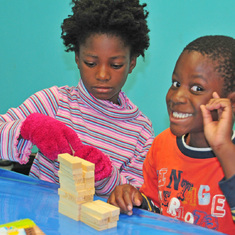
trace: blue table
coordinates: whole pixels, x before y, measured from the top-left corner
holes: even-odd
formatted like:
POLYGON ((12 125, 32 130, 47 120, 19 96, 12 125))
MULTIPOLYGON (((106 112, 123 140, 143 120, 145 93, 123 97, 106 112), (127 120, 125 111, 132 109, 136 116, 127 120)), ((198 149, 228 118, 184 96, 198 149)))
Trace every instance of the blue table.
MULTIPOLYGON (((99 232, 79 221, 73 220, 59 213, 58 212, 58 203, 59 197, 57 191, 58 185, 43 181, 31 178, 31 177, 3 169, 0 169, 0 224, 8 223, 16 220, 28 218, 34 221, 46 235, 67 235, 108 234, 117 235, 124 234, 128 235, 135 234, 141 235, 142 234, 179 234, 183 235, 192 234, 201 234, 212 235, 221 234, 211 230, 205 229, 198 226, 192 225, 157 214, 135 208, 133 216, 128 216, 124 214, 120 214, 117 228, 110 229, 99 232)), ((96 196, 93 200, 102 199, 96 196)))

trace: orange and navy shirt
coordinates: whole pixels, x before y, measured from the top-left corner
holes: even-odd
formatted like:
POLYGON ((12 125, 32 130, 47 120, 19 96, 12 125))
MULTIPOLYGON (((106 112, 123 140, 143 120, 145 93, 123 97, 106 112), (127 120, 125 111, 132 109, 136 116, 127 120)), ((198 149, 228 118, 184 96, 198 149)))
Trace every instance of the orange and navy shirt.
MULTIPOLYGON (((173 135, 169 128, 156 137, 148 153, 143 167, 144 183, 140 190, 144 197, 146 209, 149 208, 148 204, 159 208, 161 214, 175 218, 187 222, 228 234, 235 234, 234 212, 235 206, 235 176, 225 181, 223 180, 224 174, 221 165, 211 149, 212 148, 194 148, 186 145, 184 141, 184 137, 177 137, 173 135)), ((235 134, 232 139, 235 145, 235 134)))

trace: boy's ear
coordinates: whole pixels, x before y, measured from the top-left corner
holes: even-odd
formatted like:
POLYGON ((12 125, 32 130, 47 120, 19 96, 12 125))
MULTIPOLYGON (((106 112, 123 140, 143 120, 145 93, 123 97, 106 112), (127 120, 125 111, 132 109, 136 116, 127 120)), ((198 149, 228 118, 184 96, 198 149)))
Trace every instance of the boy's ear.
POLYGON ((75 53, 75 61, 77 65, 77 66, 79 70, 79 57, 77 53, 75 53))
POLYGON ((235 116, 235 91, 233 92, 231 92, 228 96, 228 97, 230 100, 232 105, 232 109, 235 116))
POLYGON ((129 73, 131 73, 134 68, 135 68, 136 64, 137 57, 132 57, 130 62, 129 73))

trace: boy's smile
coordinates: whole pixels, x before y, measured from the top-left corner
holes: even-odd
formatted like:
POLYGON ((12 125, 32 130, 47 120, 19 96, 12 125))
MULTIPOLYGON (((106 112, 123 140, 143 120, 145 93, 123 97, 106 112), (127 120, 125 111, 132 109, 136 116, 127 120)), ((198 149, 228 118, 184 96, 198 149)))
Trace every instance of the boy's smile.
MULTIPOLYGON (((195 147, 207 147, 208 145, 205 139, 203 129, 203 123, 200 105, 205 104, 212 98, 212 94, 215 90, 220 96, 222 93, 223 79, 215 69, 216 63, 207 57, 197 52, 193 51, 192 52, 184 51, 179 58, 175 67, 172 78, 172 85, 168 91, 166 98, 167 105, 170 122, 170 127, 173 134, 180 136, 186 134, 190 134, 190 142, 189 144, 195 147)), ((215 114, 213 118, 217 118, 215 114)))
POLYGON ((136 64, 136 58, 130 58, 130 47, 125 45, 123 40, 119 37, 111 35, 103 34, 94 34, 87 38, 84 44, 81 44, 79 53, 76 54, 76 62, 80 71, 81 78, 85 86, 89 93, 98 99, 107 100, 111 101, 116 104, 118 104, 118 96, 121 89, 125 83, 127 78, 128 74, 131 73, 136 64))

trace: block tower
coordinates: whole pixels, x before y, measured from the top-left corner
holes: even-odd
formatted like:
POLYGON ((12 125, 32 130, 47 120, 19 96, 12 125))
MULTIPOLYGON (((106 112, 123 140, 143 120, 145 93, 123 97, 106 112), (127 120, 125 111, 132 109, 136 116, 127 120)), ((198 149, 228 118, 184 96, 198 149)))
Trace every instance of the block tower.
POLYGON ((69 154, 61 154, 57 156, 60 163, 60 166, 58 174, 59 176, 60 187, 58 190, 59 198, 59 213, 69 217, 77 221, 81 220, 81 221, 99 231, 115 227, 117 226, 117 222, 119 219, 120 209, 103 201, 99 200, 94 201, 95 187, 94 173, 95 165, 92 163, 78 157, 75 157, 69 154))

